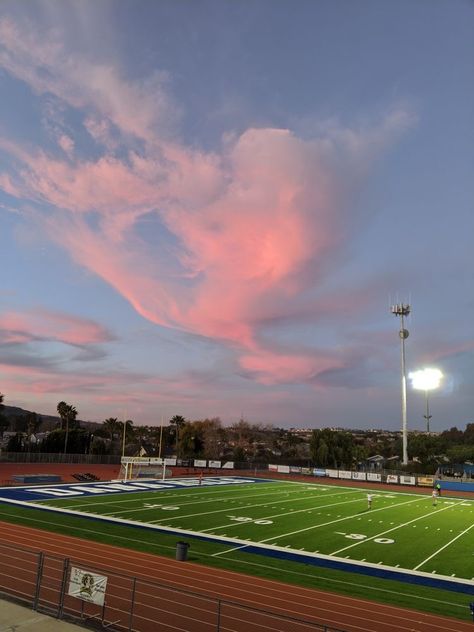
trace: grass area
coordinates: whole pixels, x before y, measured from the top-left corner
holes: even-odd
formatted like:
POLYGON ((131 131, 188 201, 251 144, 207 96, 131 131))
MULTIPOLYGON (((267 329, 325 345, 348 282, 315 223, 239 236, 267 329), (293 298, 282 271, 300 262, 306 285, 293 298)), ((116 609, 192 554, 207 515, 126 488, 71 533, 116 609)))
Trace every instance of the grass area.
MULTIPOLYGON (((94 516, 103 515, 211 535, 245 540, 368 562, 462 578, 470 580, 474 574, 473 550, 474 502, 443 498, 433 508, 431 498, 426 496, 378 491, 373 494, 372 510, 367 509, 366 490, 360 489, 286 482, 261 483, 220 487, 208 486, 140 492, 87 496, 50 500, 46 504, 84 512, 94 516)), ((190 560, 216 567, 229 569, 306 586, 469 620, 470 595, 346 572, 326 569, 302 563, 249 554, 246 550, 224 543, 196 540, 191 541, 190 560)), ((0 508, 0 519, 144 551, 174 556, 178 536, 79 517, 2 504, 0 508)))

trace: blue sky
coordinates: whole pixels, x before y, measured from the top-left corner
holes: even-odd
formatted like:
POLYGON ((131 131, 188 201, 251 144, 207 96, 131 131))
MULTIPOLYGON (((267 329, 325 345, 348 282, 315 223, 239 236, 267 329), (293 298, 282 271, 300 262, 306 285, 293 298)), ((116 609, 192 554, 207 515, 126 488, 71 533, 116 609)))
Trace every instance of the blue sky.
MULTIPOLYGON (((0 388, 8 403, 51 414, 61 399, 75 405, 84 420, 127 415, 137 423, 157 423, 179 413, 191 419, 219 416, 228 424, 240 419, 286 426, 400 427, 400 354, 397 322, 388 309, 392 301, 410 301, 407 367, 437 366, 446 374, 440 389, 431 395, 434 430, 472 422, 473 363, 473 111, 474 5, 462 0, 419 0, 221 1, 13 2, 3 1, 0 22, 0 250, 2 277, 0 300, 0 388)), ((408 427, 423 429, 424 396, 408 389, 408 427)))

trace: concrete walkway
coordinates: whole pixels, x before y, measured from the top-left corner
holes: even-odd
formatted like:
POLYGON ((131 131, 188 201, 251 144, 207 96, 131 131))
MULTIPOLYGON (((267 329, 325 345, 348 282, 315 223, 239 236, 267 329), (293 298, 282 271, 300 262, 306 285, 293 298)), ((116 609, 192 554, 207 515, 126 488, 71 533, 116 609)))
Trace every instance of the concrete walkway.
POLYGON ((0 632, 78 632, 84 628, 37 612, 27 607, 21 606, 10 601, 0 600, 0 632))

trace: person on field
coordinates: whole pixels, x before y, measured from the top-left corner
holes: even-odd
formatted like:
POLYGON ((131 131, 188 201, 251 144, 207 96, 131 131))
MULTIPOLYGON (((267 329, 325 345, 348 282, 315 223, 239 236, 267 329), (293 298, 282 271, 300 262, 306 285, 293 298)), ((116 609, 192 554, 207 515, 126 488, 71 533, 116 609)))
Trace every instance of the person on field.
POLYGON ((372 494, 368 493, 367 496, 368 511, 369 509, 370 511, 372 504, 372 494))
POLYGON ((432 503, 435 508, 437 506, 438 492, 435 488, 432 493, 432 503))
POLYGON ((202 485, 203 474, 202 471, 199 474, 199 485, 202 485))
POLYGON ((439 482, 436 485, 436 490, 438 494, 439 497, 441 494, 441 486, 439 482))

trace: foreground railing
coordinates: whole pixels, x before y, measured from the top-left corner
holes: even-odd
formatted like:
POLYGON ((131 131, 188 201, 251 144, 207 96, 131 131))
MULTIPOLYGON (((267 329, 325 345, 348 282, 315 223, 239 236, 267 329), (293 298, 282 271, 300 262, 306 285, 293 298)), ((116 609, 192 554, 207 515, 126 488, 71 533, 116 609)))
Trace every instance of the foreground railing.
POLYGON ((265 629, 274 632, 344 632, 324 624, 293 617, 231 601, 204 596, 190 591, 115 572, 74 560, 6 544, 0 544, 0 594, 27 605, 38 611, 60 619, 64 618, 94 628, 99 626, 115 632, 224 632, 260 632, 265 629), (94 593, 94 584, 99 587, 99 576, 107 580, 101 603, 100 590, 94 593), (85 590, 85 598, 71 595, 81 590, 85 590), (100 603, 92 603, 88 599, 94 599, 100 603))

